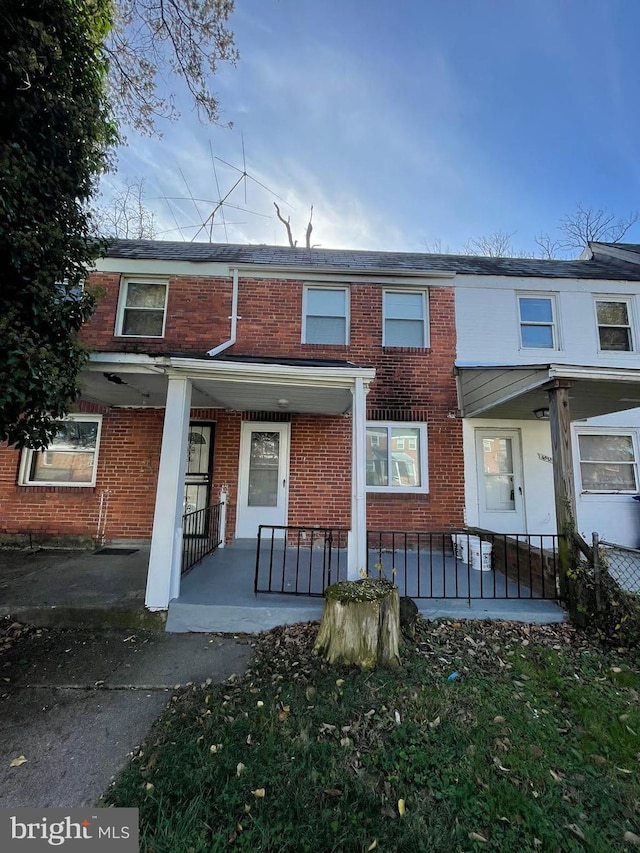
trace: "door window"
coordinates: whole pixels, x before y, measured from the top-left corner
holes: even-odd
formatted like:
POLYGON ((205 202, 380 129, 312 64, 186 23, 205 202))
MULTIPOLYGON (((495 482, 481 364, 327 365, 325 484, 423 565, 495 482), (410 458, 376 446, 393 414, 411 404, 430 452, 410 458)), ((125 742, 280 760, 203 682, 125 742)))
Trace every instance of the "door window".
POLYGON ((513 441, 508 437, 482 438, 482 451, 486 508, 489 511, 515 511, 513 441))
POLYGON ((279 450, 280 436, 279 432, 270 432, 256 431, 251 433, 248 490, 248 505, 254 507, 277 507, 279 474, 279 450))

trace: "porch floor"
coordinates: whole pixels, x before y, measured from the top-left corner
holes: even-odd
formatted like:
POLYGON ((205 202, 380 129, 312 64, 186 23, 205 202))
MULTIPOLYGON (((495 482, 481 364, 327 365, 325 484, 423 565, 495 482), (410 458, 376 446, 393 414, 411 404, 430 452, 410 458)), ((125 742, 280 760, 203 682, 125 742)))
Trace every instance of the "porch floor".
MULTIPOLYGON (((166 630, 173 632, 258 632, 280 625, 320 620, 324 601, 320 597, 275 593, 253 593, 256 547, 256 540, 236 540, 232 545, 211 554, 182 578, 180 597, 170 602, 166 630)), ((512 621, 545 623, 564 621, 564 610, 555 602, 534 597, 518 598, 516 585, 509 581, 507 593, 511 598, 440 598, 416 599, 420 614, 425 618, 499 619, 512 621)), ((406 594, 416 596, 416 577, 421 576, 421 594, 451 594, 457 589, 459 595, 465 595, 470 581, 472 594, 490 596, 495 585, 496 593, 504 595, 504 577, 498 573, 469 570, 466 565, 448 556, 437 560, 434 554, 434 578, 432 591, 422 576, 429 569, 423 564, 419 574, 408 565, 406 594)), ((395 579, 404 595, 404 572, 397 572, 395 579)), ((371 552, 371 566, 377 562, 377 552, 371 552)), ((314 591, 321 589, 317 579, 313 584, 314 591)), ((285 588, 290 569, 287 565, 285 588)))

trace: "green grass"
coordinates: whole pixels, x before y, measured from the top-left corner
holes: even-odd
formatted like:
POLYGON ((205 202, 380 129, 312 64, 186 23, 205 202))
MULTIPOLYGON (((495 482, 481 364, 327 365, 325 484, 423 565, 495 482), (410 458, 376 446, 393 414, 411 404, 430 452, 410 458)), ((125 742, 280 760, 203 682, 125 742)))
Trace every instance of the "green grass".
POLYGON ((528 627, 507 623, 420 623, 415 641, 403 648, 401 669, 368 671, 326 666, 311 652, 317 626, 297 626, 266 633, 256 641, 256 660, 246 676, 219 686, 203 685, 177 694, 139 753, 106 798, 107 804, 140 808, 142 852, 169 853, 212 851, 396 851, 442 853, 487 849, 509 851, 631 851, 640 832, 640 675, 633 667, 591 644, 567 626, 528 627), (398 800, 405 801, 404 817, 399 814, 398 800))

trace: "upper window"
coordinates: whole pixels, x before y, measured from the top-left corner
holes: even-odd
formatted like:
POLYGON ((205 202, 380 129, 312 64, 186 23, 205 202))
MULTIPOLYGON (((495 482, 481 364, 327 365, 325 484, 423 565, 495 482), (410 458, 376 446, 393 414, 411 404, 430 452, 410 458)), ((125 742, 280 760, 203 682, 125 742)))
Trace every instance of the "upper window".
POLYGON ((303 301, 303 319, 302 342, 310 344, 323 344, 346 345, 348 341, 348 326, 349 304, 347 288, 337 288, 305 287, 303 301))
POLYGON ((125 280, 122 285, 116 334, 124 336, 162 337, 164 333, 168 287, 167 282, 135 280, 125 280))
POLYGON ((627 300, 596 299, 595 303, 599 338, 599 347, 601 351, 633 351, 633 343, 630 319, 630 306, 627 300))
POLYGON ((637 493, 637 479, 636 456, 632 434, 610 434, 580 433, 578 437, 582 491, 637 493))
POLYGON ((426 292, 385 291, 383 295, 383 347, 418 347, 423 348, 428 346, 428 313, 426 292))
POLYGON ((45 451, 25 450, 22 457, 20 479, 21 485, 95 486, 98 448, 101 428, 101 415, 72 415, 58 423, 56 434, 45 451))
POLYGON ((553 296, 519 296, 518 301, 519 307, 521 346, 527 348, 557 349, 558 345, 555 318, 555 301, 553 296))
POLYGON ((368 491, 381 492, 427 492, 427 449, 425 425, 412 423, 405 424, 395 423, 371 422, 366 426, 366 485, 368 491))

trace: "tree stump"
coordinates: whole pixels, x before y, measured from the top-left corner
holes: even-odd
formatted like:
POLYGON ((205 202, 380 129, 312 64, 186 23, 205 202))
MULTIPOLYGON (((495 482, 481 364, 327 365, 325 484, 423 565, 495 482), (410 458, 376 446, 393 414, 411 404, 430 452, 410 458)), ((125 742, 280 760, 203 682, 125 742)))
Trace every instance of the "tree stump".
POLYGON ((367 669, 376 665, 387 666, 399 666, 399 655, 400 626, 399 607, 399 592, 397 586, 386 580, 363 579, 365 580, 340 582, 326 588, 323 615, 314 649, 324 656, 329 663, 357 664, 367 669))

